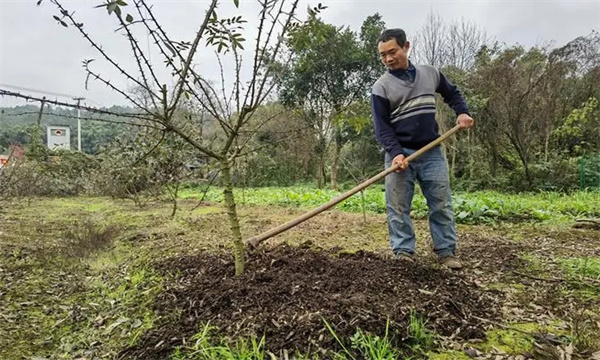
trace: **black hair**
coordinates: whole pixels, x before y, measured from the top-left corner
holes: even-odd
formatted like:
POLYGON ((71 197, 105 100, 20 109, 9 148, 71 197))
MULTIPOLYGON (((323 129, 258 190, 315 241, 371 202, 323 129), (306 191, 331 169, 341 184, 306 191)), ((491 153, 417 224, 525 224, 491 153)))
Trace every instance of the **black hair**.
POLYGON ((378 39, 378 43, 381 42, 386 42, 394 38, 400 47, 404 47, 405 44, 407 40, 405 31, 401 29, 397 28, 393 29, 387 29, 382 32, 379 36, 378 39))

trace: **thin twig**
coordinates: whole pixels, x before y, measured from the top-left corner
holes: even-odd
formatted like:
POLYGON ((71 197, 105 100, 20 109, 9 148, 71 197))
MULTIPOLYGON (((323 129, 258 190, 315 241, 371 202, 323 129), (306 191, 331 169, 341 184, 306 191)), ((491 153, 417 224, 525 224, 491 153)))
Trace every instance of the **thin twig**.
POLYGON ((208 191, 217 177, 219 175, 221 170, 219 169, 218 169, 216 174, 212 177, 209 183, 204 191, 202 196, 198 204, 190 211, 193 211, 197 209, 203 202, 205 198, 208 191))
MULTIPOLYGON (((83 30, 83 25, 76 22, 72 14, 67 11, 58 0, 51 0, 52 3, 55 4, 63 15, 68 18, 72 25, 76 27, 86 40, 112 65, 122 74, 130 80, 140 86, 140 87, 145 88, 144 84, 131 75, 127 72, 117 63, 93 40, 91 38, 87 32, 83 30)), ((146 89, 151 93, 153 92, 149 89, 146 89)), ((152 95, 157 96, 156 93, 152 95)))
POLYGON ((44 112, 43 115, 60 117, 61 118, 76 119, 88 121, 95 121, 116 124, 132 126, 143 127, 158 130, 164 130, 164 128, 159 127, 147 124, 134 123, 122 121, 111 120, 107 119, 95 118, 91 117, 67 115, 65 114, 60 114, 44 112))
MULTIPOLYGON (((88 77, 91 76, 95 79, 98 80, 114 91, 120 94, 128 100, 138 108, 144 111, 150 115, 155 115, 144 106, 143 106, 136 101, 130 96, 122 90, 113 85, 110 81, 106 80, 99 75, 90 70, 88 63, 85 63, 84 66, 85 71, 88 73, 88 77)), ((87 78, 86 80, 86 91, 87 89, 87 78)))
POLYGON ((188 81, 186 80, 190 70, 192 61, 204 32, 208 25, 210 18, 216 7, 218 2, 217 0, 212 0, 207 11, 203 22, 199 29, 195 38, 193 42, 182 70, 180 74, 180 79, 178 83, 175 87, 173 98, 171 105, 169 109, 170 113, 165 115, 169 117, 176 109, 180 98, 184 91, 184 87, 188 81))
MULTIPOLYGON (((143 60, 158 88, 160 88, 161 85, 157 78, 155 73, 148 59, 145 54, 142 50, 137 39, 133 35, 129 28, 130 25, 125 22, 120 14, 116 14, 126 33, 140 73, 142 77, 143 81, 146 86, 146 89, 151 89, 151 88, 141 62, 140 58, 143 60)), ((155 96, 153 96, 152 92, 149 92, 150 98, 154 107, 157 107, 155 96)), ((142 21, 146 21, 144 18, 142 21)))
POLYGON ((131 164, 129 167, 132 168, 134 167, 146 158, 153 152, 162 144, 164 140, 166 135, 166 131, 162 130, 162 135, 158 142, 147 152, 142 156, 131 164))

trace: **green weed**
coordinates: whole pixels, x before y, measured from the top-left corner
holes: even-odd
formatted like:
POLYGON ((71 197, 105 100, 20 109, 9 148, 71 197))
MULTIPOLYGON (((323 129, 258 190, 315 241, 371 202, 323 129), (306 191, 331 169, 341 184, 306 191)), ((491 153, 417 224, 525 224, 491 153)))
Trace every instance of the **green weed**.
POLYGON ((412 310, 409 317, 408 336, 409 343, 412 350, 417 353, 424 353, 432 349, 434 345, 435 341, 435 335, 431 331, 427 329, 426 324, 426 319, 425 318, 412 310))
POLYGON ((600 259, 589 257, 584 258, 562 258, 558 260, 561 267, 566 274, 572 277, 581 278, 589 278, 600 279, 600 259))
POLYGON ((206 324, 199 333, 196 334, 191 340, 192 344, 184 347, 177 348, 171 356, 171 360, 267 360, 275 357, 271 355, 265 349, 265 340, 264 336, 259 340, 252 338, 250 340, 240 339, 232 345, 224 340, 218 341, 214 341, 212 334, 214 330, 210 325, 206 324))
POLYGON ((358 329, 351 339, 350 349, 348 349, 336 333, 330 324, 323 318, 325 326, 343 350, 334 355, 336 359, 341 360, 351 359, 356 360, 362 359, 375 360, 394 360, 400 358, 401 353, 396 349, 393 346, 389 331, 389 319, 386 323, 386 329, 383 337, 373 335, 358 329))

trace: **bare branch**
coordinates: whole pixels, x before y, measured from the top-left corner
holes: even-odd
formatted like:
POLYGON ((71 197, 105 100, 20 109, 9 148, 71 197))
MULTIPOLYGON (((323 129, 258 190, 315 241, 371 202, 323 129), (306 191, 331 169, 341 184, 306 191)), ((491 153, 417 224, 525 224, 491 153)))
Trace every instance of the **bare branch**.
POLYGON ((241 110, 240 105, 240 89, 242 81, 240 76, 241 72, 242 60, 241 55, 240 55, 236 46, 234 45, 233 50, 235 62, 235 91, 236 113, 240 113, 241 110))
POLYGON ((83 30, 83 24, 76 22, 71 13, 66 10, 58 0, 51 0, 51 2, 57 6, 62 14, 67 18, 68 18, 72 25, 76 27, 83 36, 100 54, 124 76, 131 81, 135 83, 139 86, 147 90, 149 93, 158 98, 158 96, 154 93, 142 83, 136 79, 127 72, 117 63, 89 36, 87 32, 83 30))
MULTIPOLYGON (((244 99, 244 106, 250 99, 250 104, 254 104, 256 97, 256 84, 260 70, 263 66, 264 57, 268 47, 269 42, 276 27, 278 17, 283 13, 282 10, 286 0, 282 0, 280 4, 279 10, 276 17, 272 21, 271 25, 265 40, 264 45, 260 46, 260 42, 257 42, 257 54, 255 55, 253 67, 253 74, 250 82, 251 86, 248 90, 244 99)), ((269 1, 266 0, 261 3, 263 7, 261 14, 261 25, 264 23, 267 15, 269 15, 269 1)), ((298 1, 296 0, 292 11, 290 11, 290 16, 295 13, 295 7, 298 1)), ((281 41, 287 29, 284 27, 279 41, 281 41)), ((260 39, 263 27, 261 26, 257 38, 260 39)), ((275 50, 274 54, 276 54, 275 50)))
POLYGON ((112 84, 108 81, 103 78, 99 75, 90 70, 87 62, 84 62, 84 68, 88 74, 86 78, 86 90, 87 86, 88 80, 90 76, 97 80, 98 80, 114 91, 120 94, 128 100, 137 107, 142 110, 151 115, 156 115, 153 113, 144 106, 140 104, 129 95, 112 84))
POLYGON ((164 124, 167 129, 176 133, 182 138, 197 149, 205 154, 218 160, 222 160, 224 158, 210 149, 202 145, 195 140, 190 137, 178 127, 170 123, 168 124, 164 124))
MULTIPOLYGON (((293 3, 292 8, 288 15, 287 19, 279 36, 278 37, 277 42, 273 50, 271 57, 267 63, 273 63, 284 41, 284 35, 289 29, 290 24, 293 18, 293 14, 295 13, 299 0, 294 0, 293 3)), ((267 92, 263 92, 265 86, 270 74, 271 69, 267 68, 263 76, 260 86, 253 103, 250 104, 251 108, 258 106, 260 102, 264 100, 268 94, 267 92)), ((268 37, 265 43, 265 48, 267 47, 267 43, 270 39, 268 37)), ((284 12, 280 9, 278 15, 284 12)), ((252 79, 255 81, 256 77, 252 79)))
MULTIPOLYGON (((150 8, 146 4, 143 0, 139 0, 134 2, 135 5, 141 18, 144 18, 143 24, 144 24, 148 32, 152 37, 156 46, 164 57, 168 66, 172 67, 173 74, 177 74, 179 70, 175 65, 172 59, 166 52, 162 44, 167 43, 172 47, 172 41, 168 37, 165 32, 157 21, 155 17, 150 8), (151 28, 147 20, 142 12, 142 6, 144 7, 156 29, 151 28), (163 38, 159 38, 160 35, 163 38)), ((179 53, 178 54, 183 63, 183 59, 179 53)))
POLYGON ((234 132, 234 130, 226 121, 222 114, 223 110, 221 102, 218 100, 218 96, 216 91, 211 85, 208 81, 202 78, 198 78, 198 85, 203 92, 206 97, 208 101, 210 106, 206 107, 203 103, 200 104, 205 107, 205 109, 210 112, 221 125, 225 133, 229 134, 234 132), (221 109, 221 113, 220 115, 219 110, 213 102, 213 96, 221 109))
POLYGON ((224 68, 219 53, 215 51, 215 53, 218 63, 220 71, 221 85, 221 89, 223 101, 225 102, 225 109, 223 109, 223 105, 219 102, 226 118, 231 118, 230 101, 227 97, 225 93, 225 81, 224 68), (226 111, 224 110, 227 109, 226 111))
MULTIPOLYGON (((261 11, 260 22, 259 21, 258 32, 256 41, 256 45, 254 53, 253 68, 253 74, 257 74, 259 70, 259 56, 262 56, 260 47, 262 35, 265 23, 266 17, 265 15, 267 10, 266 1, 261 3, 263 7, 261 11)), ((253 80, 251 83, 251 97, 254 97, 255 86, 255 82, 253 80)))
POLYGON ((130 167, 134 167, 142 161, 158 148, 163 142, 164 140, 166 135, 166 131, 163 129, 161 137, 157 143, 147 152, 142 156, 131 164, 130 167))
POLYGON ((214 12, 217 5, 218 0, 212 0, 208 10, 207 10, 205 18, 200 28, 197 33, 196 37, 193 42, 189 52, 183 68, 180 74, 180 79, 175 87, 173 99, 169 109, 170 113, 164 115, 171 115, 176 109, 178 103, 184 91, 184 87, 186 84, 187 80, 186 80, 190 69, 192 60, 197 50, 199 43, 208 24, 209 23, 211 14, 214 12))
POLYGON ((204 103, 206 100, 200 97, 200 96, 188 83, 188 87, 190 90, 189 94, 190 93, 199 104, 202 108, 202 109, 206 111, 212 116, 220 123, 224 123, 221 121, 221 117, 217 110, 213 105, 208 94, 208 93, 203 87, 199 85, 204 95, 208 98, 209 104, 204 103))
MULTIPOLYGON (((161 85, 157 78, 155 73, 148 59, 145 54, 142 50, 137 40, 130 31, 129 26, 132 24, 127 24, 122 18, 121 14, 116 14, 119 20, 126 33, 126 37, 128 38, 139 71, 146 86, 149 90, 151 87, 149 83, 141 62, 143 60, 158 89, 161 85)), ((157 106, 155 97, 150 94, 151 101, 156 109, 157 106)), ((146 21, 145 19, 142 19, 142 23, 146 21)))

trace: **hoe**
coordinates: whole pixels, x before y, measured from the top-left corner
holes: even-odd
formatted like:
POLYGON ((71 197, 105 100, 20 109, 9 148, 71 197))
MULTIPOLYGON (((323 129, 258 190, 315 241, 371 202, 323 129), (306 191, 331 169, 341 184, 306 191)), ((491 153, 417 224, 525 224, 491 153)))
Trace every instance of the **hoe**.
MULTIPOLYGON (((256 248, 260 243, 293 227, 307 220, 332 207, 383 178, 394 171, 398 170, 398 166, 392 166, 360 184, 347 192, 312 210, 304 214, 299 217, 261 234, 247 239, 245 243, 251 249, 256 248)), ((446 139, 461 129, 460 125, 457 125, 438 138, 404 159, 409 163, 427 151, 437 146, 446 139)))

